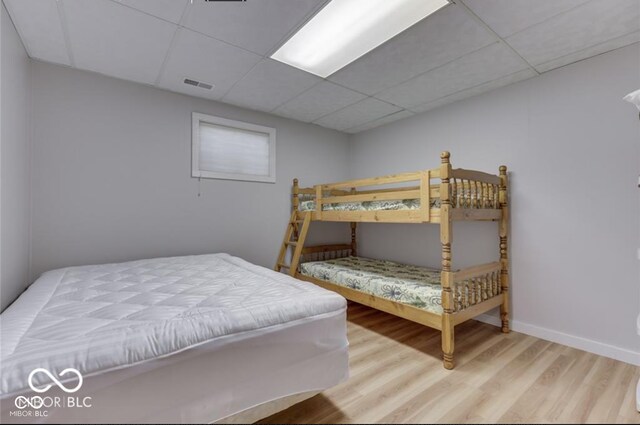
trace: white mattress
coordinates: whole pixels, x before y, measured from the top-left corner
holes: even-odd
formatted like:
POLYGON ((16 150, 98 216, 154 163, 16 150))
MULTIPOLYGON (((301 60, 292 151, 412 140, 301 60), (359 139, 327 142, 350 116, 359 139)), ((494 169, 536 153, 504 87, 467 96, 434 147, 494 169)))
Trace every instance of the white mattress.
MULTIPOLYGON (((39 367, 58 372, 70 367, 78 369, 86 379, 77 396, 94 395, 92 407, 86 410, 65 408, 49 413, 48 421, 164 421, 214 421, 262 403, 301 392, 326 389, 348 376, 345 317, 346 301, 337 294, 224 254, 145 260, 127 263, 69 268, 46 273, 2 314, 1 381, 2 419, 7 420, 15 395, 30 394, 26 378, 32 370, 39 367)), ((50 382, 45 374, 34 375, 39 386, 50 382)), ((55 384, 49 394, 62 393, 55 384)))

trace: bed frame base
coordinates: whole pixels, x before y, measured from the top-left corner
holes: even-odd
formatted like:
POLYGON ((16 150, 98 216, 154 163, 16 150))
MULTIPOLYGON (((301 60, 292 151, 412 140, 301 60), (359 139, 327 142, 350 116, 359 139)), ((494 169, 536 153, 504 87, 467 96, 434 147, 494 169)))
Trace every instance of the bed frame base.
POLYGON ((371 307, 394 315, 432 328, 438 330, 442 329, 442 324, 441 315, 409 305, 396 302, 383 298, 329 282, 312 277, 297 273, 295 277, 301 280, 310 282, 339 294, 351 301, 371 307))
MULTIPOLYGON (((502 305, 504 301, 502 293, 461 311, 448 315, 435 313, 409 305, 397 302, 323 280, 322 280, 296 272, 295 278, 313 283, 319 286, 337 293, 349 300, 420 324, 442 332, 443 346, 450 343, 452 348, 454 337, 454 327, 496 308, 502 305)), ((448 353, 443 351, 443 364, 446 369, 454 369, 453 349, 448 353)), ((321 245, 313 248, 322 248, 321 245)))
POLYGON ((219 420, 211 423, 215 424, 251 424, 280 412, 317 395, 320 391, 312 391, 286 397, 268 402, 219 420))

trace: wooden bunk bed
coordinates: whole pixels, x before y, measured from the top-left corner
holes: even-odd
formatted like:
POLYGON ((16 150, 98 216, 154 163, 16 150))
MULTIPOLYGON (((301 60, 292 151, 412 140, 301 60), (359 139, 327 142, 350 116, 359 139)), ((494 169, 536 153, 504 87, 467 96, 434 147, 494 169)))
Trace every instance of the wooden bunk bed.
POLYGON ((300 188, 296 178, 293 182, 293 210, 275 268, 278 272, 287 269, 290 275, 339 293, 349 300, 375 308, 441 331, 444 368, 454 368, 454 330, 455 326, 499 306, 501 314, 502 332, 509 333, 508 231, 509 227, 508 186, 507 167, 499 167, 499 176, 477 171, 451 168, 449 152, 442 152, 441 165, 437 168, 415 172, 317 185, 312 188, 300 188), (440 225, 442 260, 438 273, 438 309, 413 305, 395 300, 388 296, 359 289, 305 273, 301 270, 308 261, 340 261, 357 255, 356 231, 358 222, 397 223, 431 223, 440 225), (452 229, 454 221, 499 221, 499 261, 452 271, 452 229), (351 229, 351 243, 327 245, 304 247, 306 235, 312 221, 349 222, 351 229))

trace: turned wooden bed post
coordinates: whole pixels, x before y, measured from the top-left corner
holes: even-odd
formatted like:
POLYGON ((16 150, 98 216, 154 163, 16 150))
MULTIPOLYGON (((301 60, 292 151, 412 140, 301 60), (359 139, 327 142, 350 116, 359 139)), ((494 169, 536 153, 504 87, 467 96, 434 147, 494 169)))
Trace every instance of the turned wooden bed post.
POLYGON ((315 196, 315 213, 317 220, 322 220, 323 205, 322 201, 323 195, 322 185, 316 185, 314 186, 315 196))
POLYGON ((451 211, 451 205, 449 181, 452 173, 452 168, 450 162, 450 153, 446 151, 441 153, 441 157, 440 176, 441 180, 440 189, 440 233, 442 249, 442 269, 441 274, 442 300, 441 298, 443 312, 442 317, 442 341, 443 361, 445 369, 454 369, 454 364, 453 354, 454 352, 454 324, 452 316, 453 312, 452 282, 451 261, 452 224, 451 211))
POLYGON ((350 223, 351 227, 351 255, 353 256, 357 256, 357 249, 356 234, 357 224, 356 222, 352 222, 350 223))
MULTIPOLYGON (((357 243, 356 238, 357 222, 350 222, 351 232, 351 255, 353 256, 357 256, 357 243)), ((356 188, 355 187, 351 188, 351 195, 357 194, 356 193, 356 188)))
MULTIPOLYGON (((299 182, 297 178, 294 178, 293 181, 292 195, 293 197, 292 203, 293 209, 296 213, 299 211, 299 182)), ((294 236, 296 240, 298 237, 298 227, 297 224, 294 228, 294 236)))
POLYGON ((503 297, 503 302, 500 309, 501 313, 502 329, 503 333, 510 333, 509 318, 509 286, 508 263, 508 239, 509 217, 508 194, 508 184, 507 167, 503 165, 499 167, 500 182, 499 195, 499 201, 502 214, 499 225, 500 245, 500 256, 501 268, 500 281, 503 297))
POLYGON ((292 191, 293 197, 293 201, 292 206, 293 204, 293 208, 297 213, 299 206, 299 183, 297 178, 293 178, 293 187, 292 191))

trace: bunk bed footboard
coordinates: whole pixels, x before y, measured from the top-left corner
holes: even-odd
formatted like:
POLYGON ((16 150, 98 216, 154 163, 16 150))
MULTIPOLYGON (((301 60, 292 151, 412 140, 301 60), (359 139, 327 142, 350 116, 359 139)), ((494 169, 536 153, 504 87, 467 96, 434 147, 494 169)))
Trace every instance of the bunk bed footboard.
POLYGON ((477 266, 471 267, 452 273, 452 277, 453 282, 451 286, 452 294, 452 312, 453 324, 456 325, 466 321, 497 307, 502 305, 504 300, 501 282, 502 264, 498 261, 477 266))

